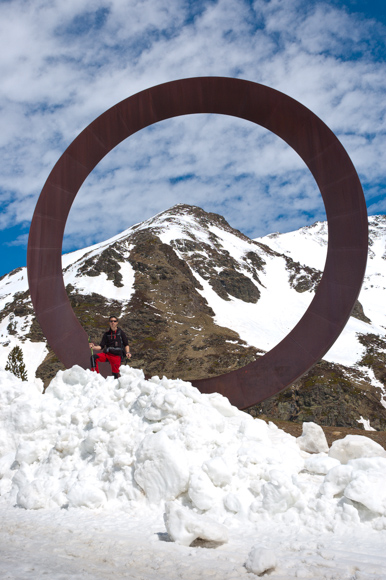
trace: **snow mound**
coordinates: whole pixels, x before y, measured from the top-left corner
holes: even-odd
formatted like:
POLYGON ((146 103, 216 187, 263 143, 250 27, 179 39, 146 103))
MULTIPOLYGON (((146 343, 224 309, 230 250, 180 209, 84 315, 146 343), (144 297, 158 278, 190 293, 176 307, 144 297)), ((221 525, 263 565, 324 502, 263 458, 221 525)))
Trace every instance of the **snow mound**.
POLYGON ((276 555, 273 551, 265 548, 259 545, 253 547, 248 556, 245 566, 248 572, 250 572, 260 576, 266 572, 270 572, 274 570, 277 565, 276 555))
POLYGON ((353 446, 350 437, 335 443, 327 455, 320 430, 307 424, 301 443, 272 424, 256 419, 230 405, 229 401, 219 394, 203 395, 188 382, 155 377, 146 381, 142 372, 125 366, 118 381, 76 367, 58 372, 43 396, 41 382, 23 382, 4 371, 0 371, 0 494, 2 503, 27 509, 67 509, 122 510, 132 514, 163 513, 170 536, 177 542, 188 546, 197 537, 220 543, 226 542, 227 530, 244 526, 261 526, 268 520, 304 525, 321 530, 333 530, 337 526, 367 525, 379 530, 386 528, 386 498, 382 482, 386 475, 386 454, 384 449, 364 437, 353 446))
POLYGON ((342 464, 346 464, 349 460, 353 459, 379 456, 386 457, 386 451, 379 444, 365 436, 355 435, 348 435, 343 439, 334 441, 329 452, 329 456, 339 460, 342 464))
POLYGON ((310 453, 328 452, 328 445, 323 429, 318 425, 312 422, 304 422, 302 429, 302 435, 297 438, 297 443, 301 449, 310 453))

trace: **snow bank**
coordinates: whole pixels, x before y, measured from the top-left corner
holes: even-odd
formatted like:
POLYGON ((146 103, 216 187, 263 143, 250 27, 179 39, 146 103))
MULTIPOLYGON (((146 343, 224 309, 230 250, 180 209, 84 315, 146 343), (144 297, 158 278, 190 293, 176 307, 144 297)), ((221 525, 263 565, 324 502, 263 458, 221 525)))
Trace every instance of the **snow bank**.
POLYGON ((343 465, 354 459, 368 457, 386 457, 386 452, 379 444, 365 436, 352 435, 348 435, 343 439, 334 441, 329 452, 329 456, 338 459, 343 465))
MULTIPOLYGON (((308 425, 298 440, 278 429, 274 424, 255 419, 230 405, 229 401, 219 394, 203 395, 188 382, 155 378, 146 381, 141 371, 123 367, 120 380, 107 379, 76 366, 57 375, 43 396, 41 382, 22 382, 9 373, 0 370, 0 494, 2 502, 28 509, 79 508, 121 510, 134 514, 149 512, 164 513, 168 533, 179 543, 188 544, 198 537, 221 543, 226 541, 227 531, 241 526, 260 527, 268 520, 303 525, 322 530, 333 530, 340 526, 367 525, 376 530, 386 529, 386 495, 382 483, 386 476, 386 452, 364 436, 354 440, 349 437, 335 443, 327 454, 324 440, 316 426, 308 425)), ((261 557, 251 558, 251 568, 259 569, 261 557)))

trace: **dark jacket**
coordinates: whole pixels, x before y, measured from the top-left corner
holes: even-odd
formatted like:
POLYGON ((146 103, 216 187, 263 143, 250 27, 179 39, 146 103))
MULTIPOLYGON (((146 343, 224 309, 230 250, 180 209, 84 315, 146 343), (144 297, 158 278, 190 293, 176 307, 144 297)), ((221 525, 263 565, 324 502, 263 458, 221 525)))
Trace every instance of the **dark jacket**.
POLYGON ((128 346, 128 340, 123 330, 118 327, 115 332, 111 329, 105 332, 100 343, 101 348, 106 352, 124 357, 125 355, 125 346, 128 346))

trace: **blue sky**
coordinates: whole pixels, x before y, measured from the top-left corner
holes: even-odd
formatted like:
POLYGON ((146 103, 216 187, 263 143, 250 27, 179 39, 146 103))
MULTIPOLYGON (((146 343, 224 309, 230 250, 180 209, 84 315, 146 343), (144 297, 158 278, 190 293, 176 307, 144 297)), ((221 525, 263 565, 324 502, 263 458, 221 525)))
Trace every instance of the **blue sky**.
MULTIPOLYGON (((0 150, 0 242, 1 256, 0 275, 25 264, 29 224, 42 187, 57 159, 81 130, 113 104, 145 88, 174 79, 205 75, 238 77, 265 84, 290 95, 304 104, 329 125, 345 146, 361 178, 370 214, 386 213, 386 9, 383 2, 359 0, 195 0, 65 0, 0 0, 0 150)), ((292 150, 275 136, 245 121, 220 116, 198 115, 164 121, 129 138, 106 157, 84 183, 76 199, 66 227, 64 252, 103 240, 175 204, 189 203, 223 214, 231 224, 253 238, 276 231, 289 231, 325 218, 321 197, 310 173, 292 150)))

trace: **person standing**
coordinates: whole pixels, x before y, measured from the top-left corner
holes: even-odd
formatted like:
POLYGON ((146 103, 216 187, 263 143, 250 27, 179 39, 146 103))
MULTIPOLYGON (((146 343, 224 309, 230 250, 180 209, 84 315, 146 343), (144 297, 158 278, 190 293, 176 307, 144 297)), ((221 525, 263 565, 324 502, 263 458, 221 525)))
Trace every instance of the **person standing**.
POLYGON ((116 316, 110 316, 109 321, 110 329, 104 333, 99 346, 92 342, 90 342, 90 347, 91 349, 104 352, 96 354, 93 353, 91 357, 91 370, 95 372, 99 373, 99 363, 106 362, 110 363, 114 379, 118 379, 120 375, 120 371, 119 371, 122 360, 126 357, 131 358, 130 350, 127 337, 121 328, 118 327, 118 320, 116 316))

